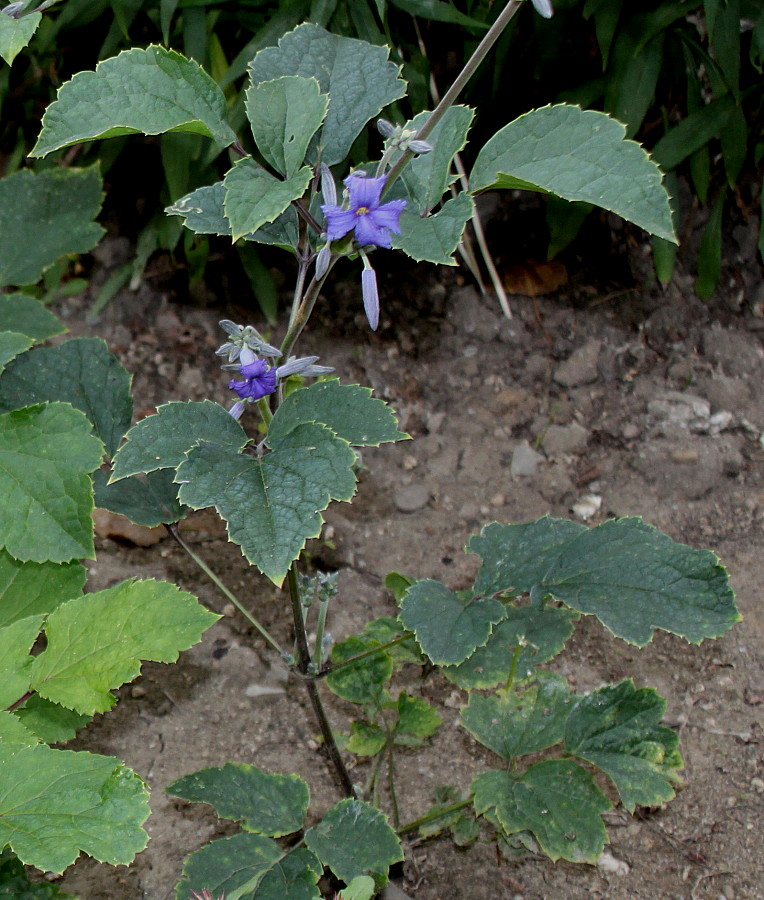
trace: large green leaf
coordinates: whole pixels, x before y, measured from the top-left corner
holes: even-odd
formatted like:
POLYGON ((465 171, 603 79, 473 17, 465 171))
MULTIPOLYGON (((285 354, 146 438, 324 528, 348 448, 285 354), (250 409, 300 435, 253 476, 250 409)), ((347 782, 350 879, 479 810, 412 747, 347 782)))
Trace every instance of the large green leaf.
POLYGON ((34 342, 32 338, 21 333, 10 331, 4 331, 0 333, 0 373, 2 373, 7 365, 20 354, 22 354, 32 346, 34 342))
POLYGON ((510 772, 490 770, 478 776, 472 783, 475 809, 479 815, 494 808, 499 821, 507 834, 531 831, 544 853, 554 861, 561 858, 574 862, 596 863, 608 838, 600 814, 611 809, 611 804, 595 786, 590 774, 573 761, 556 759, 534 764, 516 779, 510 772))
POLYGON ((0 764, 3 774, 0 790, 0 845, 8 844, 23 862, 45 871, 62 872, 83 851, 98 860, 116 865, 127 865, 146 845, 148 837, 141 826, 149 814, 148 793, 142 779, 114 758, 87 753, 51 749, 43 744, 8 752, 0 742, 0 764))
POLYGON ((521 607, 509 607, 506 619, 495 626, 486 644, 477 648, 471 656, 459 665, 444 667, 442 671, 446 678, 465 689, 480 689, 491 688, 507 680, 516 648, 520 647, 515 670, 516 678, 527 678, 535 668, 560 653, 573 631, 578 614, 570 610, 550 606, 540 607, 532 605, 521 607))
POLYGON ((475 192, 493 187, 544 191, 571 201, 585 201, 614 212, 650 232, 676 243, 667 194, 662 185, 660 170, 639 145, 624 138, 626 130, 624 125, 602 113, 564 104, 559 104, 534 110, 513 121, 496 133, 481 149, 470 176, 470 187, 475 192))
POLYGON ((19 708, 14 713, 22 724, 40 741, 48 744, 68 742, 74 738, 78 730, 91 721, 92 716, 80 714, 45 699, 36 694, 31 697, 19 708))
POLYGON ((44 306, 42 302, 22 293, 15 293, 8 295, 0 296, 0 331, 13 331, 26 335, 36 341, 43 341, 48 338, 66 331, 66 326, 51 312, 44 306))
POLYGON ((570 713, 565 728, 565 744, 568 751, 602 769, 613 781, 620 794, 623 805, 632 813, 636 805, 647 806, 661 805, 674 797, 671 781, 678 781, 678 771, 683 765, 678 748, 679 738, 675 732, 659 723, 665 712, 665 700, 652 689, 644 688, 637 690, 630 679, 598 689, 580 699, 570 713))
POLYGON ((392 247, 402 250, 415 261, 427 261, 437 264, 456 265, 453 255, 461 240, 466 224, 472 216, 474 207, 471 197, 467 193, 462 193, 446 202, 437 213, 423 217, 410 209, 405 209, 402 213, 399 221, 401 233, 392 235, 392 247))
POLYGON ((35 658, 30 668, 31 687, 43 697, 84 714, 107 711, 116 702, 110 690, 132 680, 140 673, 141 661, 174 662, 181 651, 198 642, 203 631, 219 617, 201 607, 192 595, 180 591, 172 584, 147 580, 124 582, 111 588, 72 600, 57 609, 49 616, 45 628, 47 648, 35 658))
POLYGON ((231 228, 234 242, 249 234, 253 234, 264 225, 271 223, 286 210, 291 202, 302 197, 312 177, 312 171, 307 165, 285 180, 278 179, 248 157, 237 162, 226 175, 224 180, 225 192, 224 209, 231 228))
POLYGON ((321 822, 305 833, 305 844, 339 878, 347 882, 360 875, 374 873, 385 877, 391 864, 404 859, 399 840, 382 812, 373 806, 357 799, 347 799, 339 802, 325 814, 321 822))
POLYGON ((398 76, 398 67, 389 61, 389 49, 327 32, 318 25, 304 24, 282 37, 277 46, 261 50, 250 63, 249 72, 253 86, 288 74, 317 79, 322 94, 328 94, 330 99, 327 116, 318 138, 322 161, 329 165, 344 162, 353 142, 367 122, 389 104, 405 95, 406 85, 398 76))
POLYGON ((506 609, 500 601, 489 598, 475 598, 455 593, 439 582, 429 579, 416 582, 409 590, 401 603, 400 620, 408 630, 413 631, 421 647, 436 665, 456 665, 469 657, 476 648, 486 643, 494 625, 505 617, 506 609))
POLYGON ((323 122, 328 109, 329 97, 321 92, 317 79, 295 76, 284 76, 279 78, 250 85, 246 92, 246 109, 257 147, 273 168, 287 178, 291 178, 302 165, 311 139, 323 122))
POLYGON ((253 900, 320 900, 321 894, 317 886, 318 880, 323 873, 323 867, 315 855, 305 848, 298 847, 273 865, 265 874, 257 886, 253 900))
POLYGON ((476 582, 476 591, 488 585, 493 592, 530 592, 540 598, 549 594, 577 611, 596 615, 609 630, 626 641, 642 646, 650 641, 656 627, 681 636, 694 643, 725 633, 740 618, 726 572, 712 552, 695 549, 676 542, 638 518, 612 519, 590 529, 560 520, 545 518, 527 525, 489 525, 468 547, 485 558, 476 582))
POLYGON ((351 469, 356 457, 352 449, 329 429, 316 423, 299 426, 279 441, 278 447, 261 459, 239 454, 229 448, 202 441, 188 453, 188 458, 178 469, 176 480, 181 483, 180 500, 193 508, 215 507, 227 522, 230 539, 241 546, 244 555, 277 585, 281 584, 292 562, 299 554, 307 539, 319 535, 322 523, 321 511, 327 507, 331 499, 350 500, 355 490, 355 477, 351 469))
POLYGON ((94 431, 104 444, 108 455, 113 456, 122 437, 129 426, 132 414, 131 377, 110 352, 103 340, 96 338, 77 338, 54 347, 39 347, 25 354, 8 367, 0 379, 0 411, 7 411, 46 401, 63 401, 82 411, 92 423, 94 431))
POLYGON ((86 579, 86 569, 78 562, 58 564, 49 562, 22 562, 12 557, 5 550, 0 550, 0 627, 28 616, 52 612, 60 604, 81 595, 86 579))
MULTIPOLYGON (((326 677, 327 687, 338 696, 352 703, 379 706, 387 697, 385 685, 392 675, 394 662, 388 653, 381 651, 339 669, 326 677)), ((360 635, 354 635, 333 646, 331 661, 335 665, 359 654, 380 646, 380 642, 360 635)))
POLYGON ((227 900, 236 900, 244 896, 241 889, 248 886, 248 897, 268 870, 283 856, 283 852, 275 841, 262 835, 247 833, 240 833, 231 837, 213 841, 190 855, 183 865, 183 875, 176 887, 176 900, 190 900, 206 889, 214 899, 224 895, 227 900))
POLYGON ((35 12, 17 19, 6 15, 0 15, 0 57, 10 66, 20 51, 26 47, 34 34, 42 18, 41 13, 35 12))
POLYGON ((18 560, 65 562, 81 557, 94 558, 93 531, 91 516, 93 505, 90 473, 100 465, 104 446, 91 432, 90 424, 81 412, 64 403, 53 403, 48 405, 37 405, 0 415, 0 545, 18 560))
POLYGON ((0 180, 0 285, 31 283, 37 281, 45 269, 63 255, 88 252, 97 244, 104 232, 103 228, 93 221, 100 209, 103 196, 101 178, 96 166, 87 169, 57 168, 34 174, 30 169, 23 169, 0 180))
POLYGON ((278 410, 269 428, 268 441, 269 446, 277 446, 281 439, 301 424, 311 422, 322 424, 333 430, 339 437, 354 446, 378 446, 382 443, 407 439, 408 435, 399 431, 393 410, 382 401, 371 396, 371 389, 358 385, 344 385, 335 380, 317 383, 290 393, 278 410))
POLYGON ((236 136, 226 122, 226 97, 211 77, 195 62, 174 51, 153 45, 144 49, 135 47, 100 63, 94 71, 79 72, 59 89, 57 100, 48 107, 43 118, 41 132, 31 156, 41 157, 55 150, 80 142, 134 133, 157 134, 171 131, 198 134, 210 137, 222 148, 236 141, 236 136))
POLYGON ((98 470, 94 475, 95 507, 106 509, 125 516, 135 523, 150 528, 163 524, 178 522, 190 511, 177 501, 178 486, 174 481, 174 472, 168 468, 149 473, 147 476, 135 475, 111 484, 104 470, 98 470))
POLYGON ((43 616, 32 616, 15 622, 0 629, 0 710, 9 707, 17 701, 29 690, 30 680, 29 668, 31 664, 29 653, 40 632, 43 620, 43 616))
POLYGON ((507 692, 503 691, 486 697, 472 692, 468 705, 462 711, 462 724, 479 742, 507 760, 551 747, 562 740, 566 721, 572 701, 566 681, 560 676, 541 671, 531 682, 507 692))
POLYGON ((237 451, 243 448, 248 441, 248 437, 236 420, 219 404, 206 400, 199 402, 171 402, 158 407, 156 413, 139 421, 126 435, 126 442, 119 450, 114 458, 112 482, 140 473, 150 473, 159 469, 168 468, 174 469, 185 460, 187 452, 199 441, 216 442, 237 451))
POLYGON ((176 780, 166 788, 167 793, 194 802, 206 802, 213 806, 219 817, 241 822, 247 830, 277 837, 295 832, 303 826, 310 799, 309 786, 296 775, 269 774, 253 765, 229 763, 221 767, 204 769, 176 780))

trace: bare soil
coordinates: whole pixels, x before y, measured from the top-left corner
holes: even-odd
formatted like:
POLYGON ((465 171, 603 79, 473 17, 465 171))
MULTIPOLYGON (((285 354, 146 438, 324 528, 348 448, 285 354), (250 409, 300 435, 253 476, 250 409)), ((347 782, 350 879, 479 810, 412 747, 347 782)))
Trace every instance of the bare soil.
MULTIPOLYGON (((609 814, 611 863, 596 867, 532 858, 509 863, 486 841, 461 851, 445 840, 409 844, 395 884, 415 900, 584 900, 763 900, 762 815, 764 808, 764 617, 762 613, 764 538, 764 320, 735 283, 724 282, 721 300, 709 307, 694 298, 691 279, 679 275, 665 292, 652 286, 614 294, 585 284, 568 285, 550 299, 512 298, 514 319, 508 320, 457 275, 417 268, 396 297, 383 288, 383 321, 378 335, 365 328, 354 276, 335 282, 321 319, 304 336, 300 349, 334 366, 343 381, 369 384, 396 408, 413 441, 366 451, 357 500, 329 508, 324 539, 312 543, 313 565, 340 570, 340 591, 329 626, 336 640, 346 637, 376 615, 395 614, 394 602, 381 586, 389 570, 439 579, 456 588, 468 585, 477 563, 462 548, 482 524, 591 513, 591 524, 613 516, 640 515, 678 540, 714 550, 728 568, 745 620, 721 639, 695 647, 662 632, 642 651, 613 638, 588 618, 554 665, 579 692, 632 675, 638 686, 653 686, 668 699, 667 722, 681 734, 686 782, 674 801, 661 808, 609 814)), ((225 616, 174 666, 147 664, 140 679, 122 689, 117 707, 85 728, 74 745, 119 757, 141 774, 153 790, 149 845, 130 868, 113 868, 81 859, 59 883, 85 900, 163 900, 171 896, 185 856, 215 836, 232 832, 205 805, 181 803, 162 792, 171 780, 206 766, 250 761, 272 772, 296 772, 309 781, 316 815, 338 800, 334 779, 315 741, 316 729, 300 687, 170 538, 144 549, 117 537, 103 537, 89 577, 92 591, 136 575, 173 580, 225 616)), ((217 318, 245 321, 251 313, 173 305, 148 288, 119 296, 94 325, 85 322, 86 300, 68 300, 60 311, 75 334, 101 334, 135 377, 137 418, 168 399, 230 401, 214 350, 222 340, 217 318)), ((399 792, 404 822, 425 812, 434 788, 446 782, 464 789, 490 757, 458 723, 465 696, 434 671, 422 681, 419 670, 410 676, 439 707, 445 723, 425 749, 400 754, 399 792)), ((191 544, 284 643, 290 640, 286 599, 248 567, 212 511, 193 514, 183 528, 191 544)), ((338 727, 346 727, 351 708, 331 696, 328 702, 338 727)), ((353 773, 365 777, 366 762, 353 773)))

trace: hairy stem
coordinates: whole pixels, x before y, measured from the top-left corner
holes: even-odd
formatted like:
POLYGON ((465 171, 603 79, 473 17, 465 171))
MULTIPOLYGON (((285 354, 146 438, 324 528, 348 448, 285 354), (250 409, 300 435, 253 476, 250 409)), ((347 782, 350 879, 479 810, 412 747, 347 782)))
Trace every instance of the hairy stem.
POLYGON ((434 810, 427 814, 417 819, 396 828, 396 832, 400 835, 417 829, 421 826, 437 819, 444 817, 471 805, 473 801, 472 794, 469 798, 454 803, 442 808, 434 810))
POLYGON ((320 279, 313 278, 310 282, 304 296, 296 310, 290 318, 290 323, 286 334, 280 348, 283 360, 288 358, 309 318, 324 283, 339 256, 333 254, 329 261, 326 271, 320 279))

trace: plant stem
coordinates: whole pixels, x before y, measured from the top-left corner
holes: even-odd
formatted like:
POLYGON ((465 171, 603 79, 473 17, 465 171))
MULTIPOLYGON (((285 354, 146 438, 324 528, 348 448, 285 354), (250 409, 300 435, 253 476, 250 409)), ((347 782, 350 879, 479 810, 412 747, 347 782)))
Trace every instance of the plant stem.
POLYGON ((329 600, 320 600, 319 605, 316 629, 314 660, 316 668, 320 670, 323 660, 323 642, 325 630, 325 626, 329 603, 329 600))
MULTIPOLYGON (((448 108, 453 105, 462 91, 512 18, 522 6, 525 0, 510 0, 488 31, 463 68, 416 136, 416 140, 423 140, 427 137, 443 116, 448 108)), ((409 149, 398 160, 390 171, 385 186, 387 188, 394 183, 404 167, 414 155, 409 149)))
POLYGON ((287 359, 307 322, 324 283, 339 256, 332 254, 326 271, 320 280, 312 279, 298 308, 290 318, 290 324, 281 346, 282 358, 287 359))
POLYGON ((394 737, 392 734, 388 737, 387 750, 388 780, 388 789, 390 797, 392 811, 393 823, 394 828, 398 829, 400 825, 400 818, 394 779, 395 774, 394 759, 394 737))
POLYGON ((512 659, 510 669, 507 680, 505 684, 505 692, 511 690, 514 682, 518 661, 522 647, 519 643, 515 648, 512 659))
POLYGON ((266 641, 283 658, 287 655, 276 640, 258 620, 244 607, 227 587, 186 542, 180 533, 178 523, 171 524, 165 524, 165 528, 172 537, 217 587, 220 591, 239 611, 250 623, 266 641))
POLYGON ((434 821, 466 807, 472 804, 473 799, 472 795, 464 800, 456 802, 440 809, 434 810, 427 814, 402 826, 398 827, 396 830, 399 835, 415 830, 431 821, 434 821))
POLYGON ((25 693, 18 699, 6 708, 8 712, 13 712, 25 702, 34 695, 35 691, 30 690, 25 693))
POLYGON ((380 645, 333 664, 317 674, 316 678, 323 678, 335 672, 360 660, 381 652, 414 637, 414 634, 407 634, 380 645))

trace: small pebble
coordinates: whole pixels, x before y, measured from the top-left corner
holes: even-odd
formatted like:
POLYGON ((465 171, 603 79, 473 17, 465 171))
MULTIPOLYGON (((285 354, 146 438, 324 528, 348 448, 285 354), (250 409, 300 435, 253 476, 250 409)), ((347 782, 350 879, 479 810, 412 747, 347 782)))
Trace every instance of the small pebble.
POLYGON ((144 687, 140 685, 134 685, 131 689, 131 696, 136 699, 142 698, 146 695, 146 691, 144 687))
POLYGON ((420 484, 414 484, 410 485, 399 485, 394 492, 394 500, 396 508, 402 512, 411 513, 420 510, 426 506, 430 500, 431 494, 429 489, 426 485, 420 484))
POLYGON ((678 448, 671 453, 671 457, 674 462, 682 464, 691 464, 697 462, 699 458, 699 454, 697 450, 686 448, 678 448))

